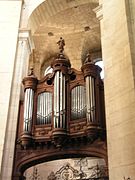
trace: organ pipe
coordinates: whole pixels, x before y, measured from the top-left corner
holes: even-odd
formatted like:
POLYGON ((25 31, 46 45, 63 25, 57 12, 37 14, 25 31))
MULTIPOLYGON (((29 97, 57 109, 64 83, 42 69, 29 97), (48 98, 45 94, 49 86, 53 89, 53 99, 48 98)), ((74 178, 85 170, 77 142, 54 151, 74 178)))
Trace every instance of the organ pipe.
POLYGON ((86 97, 87 103, 86 102, 87 116, 87 121, 90 122, 94 122, 95 120, 95 108, 96 110, 95 105, 95 84, 94 80, 95 81, 93 77, 89 76, 87 76, 86 79, 86 95, 87 99, 86 97))
POLYGON ((23 131, 26 132, 31 133, 32 120, 33 108, 33 103, 34 91, 32 89, 28 88, 29 89, 26 89, 25 93, 24 108, 24 118, 23 131))
POLYGON ((37 115, 37 124, 40 125, 45 124, 49 124, 51 123, 52 111, 52 94, 49 92, 45 92, 38 95, 37 115))
POLYGON ((54 128, 61 128, 65 129, 66 128, 65 115, 65 76, 61 71, 57 71, 55 75, 54 82, 54 128))
POLYGON ((78 119, 85 118, 86 114, 86 96, 85 87, 83 86, 78 86, 74 88, 73 88, 71 92, 71 119, 73 120, 78 119))
POLYGON ((84 63, 81 69, 82 69, 84 75, 86 87, 86 98, 87 120, 88 124, 91 123, 98 123, 99 119, 100 108, 98 104, 99 104, 99 86, 96 85, 99 84, 100 80, 100 76, 101 68, 93 63, 91 59, 90 54, 88 54, 84 63))
POLYGON ((21 135, 21 142, 24 147, 28 146, 30 144, 31 140, 32 127, 33 121, 33 114, 34 98, 34 93, 36 89, 38 80, 37 79, 34 75, 33 72, 33 68, 31 68, 31 70, 30 74, 26 77, 24 78, 22 82, 23 82, 25 95, 24 100, 24 108, 23 125, 23 129, 22 129, 23 131, 21 135))

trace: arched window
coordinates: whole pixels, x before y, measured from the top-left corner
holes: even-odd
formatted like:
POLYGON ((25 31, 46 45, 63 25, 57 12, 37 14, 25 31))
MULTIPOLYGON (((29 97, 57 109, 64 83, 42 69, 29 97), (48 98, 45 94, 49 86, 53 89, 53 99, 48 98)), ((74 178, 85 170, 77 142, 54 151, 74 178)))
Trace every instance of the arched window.
POLYGON ((51 66, 49 66, 45 69, 44 76, 46 76, 48 74, 53 72, 53 68, 52 70, 51 66))
POLYGON ((95 64, 96 65, 97 65, 102 68, 102 70, 100 74, 101 75, 101 79, 104 79, 104 67, 103 60, 100 58, 94 60, 95 64))

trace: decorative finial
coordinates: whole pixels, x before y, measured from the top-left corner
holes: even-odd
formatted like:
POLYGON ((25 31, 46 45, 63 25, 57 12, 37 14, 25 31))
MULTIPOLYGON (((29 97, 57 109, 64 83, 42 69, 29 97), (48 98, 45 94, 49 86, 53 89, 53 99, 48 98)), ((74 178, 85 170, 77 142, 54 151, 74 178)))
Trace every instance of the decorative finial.
POLYGON ((32 67, 31 66, 29 72, 28 76, 34 76, 34 68, 32 67))
POLYGON ((60 39, 57 43, 59 47, 60 51, 60 53, 63 53, 65 44, 65 41, 64 40, 61 36, 60 39))
POLYGON ((89 63, 94 64, 91 58, 91 56, 89 52, 86 56, 86 58, 84 62, 84 64, 85 64, 89 63))

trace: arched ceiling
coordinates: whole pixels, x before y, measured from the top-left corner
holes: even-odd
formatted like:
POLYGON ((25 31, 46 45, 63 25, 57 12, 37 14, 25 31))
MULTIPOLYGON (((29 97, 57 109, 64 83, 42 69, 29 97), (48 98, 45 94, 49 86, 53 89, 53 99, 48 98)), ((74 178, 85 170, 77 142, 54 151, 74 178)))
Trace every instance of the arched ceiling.
POLYGON ((29 22, 29 26, 32 31, 32 35, 34 40, 35 48, 44 54, 44 59, 49 58, 48 52, 50 55, 57 52, 58 48, 56 43, 62 36, 65 40, 66 44, 65 48, 65 52, 72 62, 80 59, 85 57, 86 53, 89 52, 97 51, 101 49, 100 34, 100 30, 99 23, 93 10, 95 8, 98 6, 98 0, 47 0, 40 5, 40 6, 36 8, 30 17, 29 22))

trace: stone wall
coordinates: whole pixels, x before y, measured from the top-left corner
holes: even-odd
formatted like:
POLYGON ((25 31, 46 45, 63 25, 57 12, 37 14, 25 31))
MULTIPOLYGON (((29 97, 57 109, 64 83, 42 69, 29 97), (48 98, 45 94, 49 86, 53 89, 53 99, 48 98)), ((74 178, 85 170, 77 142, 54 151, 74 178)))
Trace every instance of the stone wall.
POLYGON ((133 33, 131 33, 131 27, 134 22, 133 20, 129 19, 130 13, 127 1, 120 0, 118 1, 114 1, 102 0, 102 11, 103 17, 101 21, 101 31, 102 49, 102 53, 104 62, 105 70, 105 76, 104 80, 105 86, 105 98, 106 110, 107 130, 108 152, 110 180, 114 180, 123 179, 129 177, 134 180, 135 176, 135 153, 134 155, 135 148, 134 144, 135 138, 135 110, 135 97, 134 74, 134 70, 133 65, 135 57, 132 52, 132 46, 134 37, 133 33))
POLYGON ((12 89, 12 85, 14 72, 15 60, 17 43, 18 33, 19 23, 20 19, 21 7, 22 2, 20 1, 8 1, 2 0, 4 1, 0 1, 0 119, 1 117, 0 123, 1 121, 0 128, 0 166, 2 169, 2 174, 3 172, 3 166, 5 166, 6 166, 6 174, 10 176, 11 176, 11 172, 12 166, 9 165, 11 159, 12 162, 13 160, 14 143, 9 145, 8 147, 8 151, 10 147, 12 152, 11 154, 5 162, 5 159, 6 157, 2 154, 7 150, 5 145, 7 138, 7 136, 11 136, 8 142, 15 141, 15 131, 12 135, 13 129, 11 128, 15 126, 14 122, 11 123, 9 128, 8 122, 9 123, 8 117, 9 115, 9 108, 14 108, 11 105, 10 97, 12 89), (4 162, 6 163, 3 165, 2 162, 2 157, 4 162))
MULTIPOLYGON (((134 143, 135 139, 135 85, 134 81, 135 77, 135 50, 134 52, 135 44, 135 25, 134 21, 135 17, 135 1, 121 0, 100 0, 101 4, 99 10, 103 11, 97 14, 101 22, 101 28, 102 50, 105 69, 105 93, 107 125, 108 151, 110 176, 110 180, 115 180, 122 179, 125 177, 131 177, 131 179, 135 179, 135 147, 134 143)), ((28 21, 31 14, 36 7, 41 4, 45 0, 24 0, 23 6, 21 0, 1 0, 0 3, 0 79, 0 115, 1 119, 0 134, 0 166, 2 167, 1 178, 3 180, 10 180, 12 171, 15 138, 19 100, 20 99, 21 83, 22 76, 27 73, 29 56, 34 47, 31 42, 30 38, 30 32, 28 28, 28 21), (19 27, 23 35, 18 36, 19 27)), ((72 64, 78 68, 80 67, 81 61, 75 60, 72 64)), ((80 0, 79 3, 87 3, 89 0, 80 0)), ((80 47, 76 47, 75 52, 80 51, 80 47)), ((63 10, 64 4, 58 8, 63 10)), ((37 21, 38 13, 40 11, 36 11, 37 15, 35 18, 37 21)), ((74 5, 74 1, 71 1, 70 6, 74 5)), ((50 6, 53 1, 50 0, 50 6)), ((91 0, 94 4, 95 0, 91 0)), ((38 22, 35 26, 39 26, 38 22)), ((73 57, 75 53, 71 53, 73 57)), ((77 43, 78 39, 74 42, 77 43)), ((73 46, 72 42, 70 46, 73 46)))

